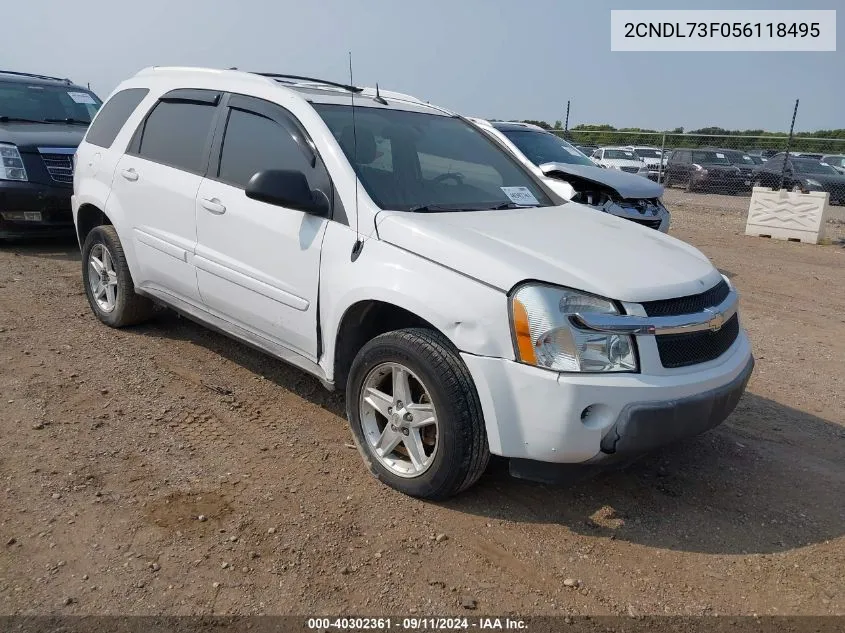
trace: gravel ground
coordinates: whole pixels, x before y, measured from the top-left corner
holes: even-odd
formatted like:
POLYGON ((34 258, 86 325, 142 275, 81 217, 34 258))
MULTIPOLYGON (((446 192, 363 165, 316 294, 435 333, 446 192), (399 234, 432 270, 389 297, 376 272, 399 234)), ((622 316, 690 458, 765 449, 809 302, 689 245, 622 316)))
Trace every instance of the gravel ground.
POLYGON ((117 331, 99 324, 89 310, 81 288, 79 254, 75 243, 24 243, 0 249, 0 614, 521 614, 845 614, 845 250, 843 217, 831 221, 831 245, 813 246, 743 236, 746 199, 668 192, 666 202, 674 214, 671 233, 700 247, 741 289, 744 325, 749 330, 758 364, 747 393, 728 422, 714 431, 649 456, 629 468, 566 487, 549 487, 509 479, 505 463, 495 460, 479 485, 459 498, 436 504, 407 499, 367 476, 343 417, 343 400, 304 374, 167 312, 146 326, 117 331))

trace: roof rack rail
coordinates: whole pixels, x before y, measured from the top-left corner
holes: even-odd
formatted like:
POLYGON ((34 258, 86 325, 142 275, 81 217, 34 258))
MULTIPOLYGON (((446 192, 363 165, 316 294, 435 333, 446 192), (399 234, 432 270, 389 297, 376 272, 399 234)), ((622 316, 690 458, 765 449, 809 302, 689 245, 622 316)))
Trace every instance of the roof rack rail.
POLYGON ((359 87, 330 81, 316 78, 296 75, 260 72, 253 72, 252 74, 258 75, 274 79, 306 81, 340 88, 355 93, 359 93, 363 91, 363 88, 359 87))
POLYGON ((29 73, 16 71, 0 70, 0 74, 12 75, 16 76, 27 77, 59 81, 69 84, 74 83, 68 78, 62 78, 51 76, 29 73))

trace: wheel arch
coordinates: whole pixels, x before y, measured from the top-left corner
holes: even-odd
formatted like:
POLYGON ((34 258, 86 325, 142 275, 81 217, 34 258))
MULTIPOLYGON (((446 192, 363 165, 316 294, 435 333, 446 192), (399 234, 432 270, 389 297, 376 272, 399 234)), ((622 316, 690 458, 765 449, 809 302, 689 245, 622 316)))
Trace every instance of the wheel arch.
POLYGON ((79 208, 76 219, 76 227, 78 240, 81 248, 84 244, 86 238, 91 231, 98 226, 105 225, 112 225, 113 223, 103 210, 91 203, 84 203, 79 208))
POLYGON ((334 336, 333 376, 334 382, 342 388, 345 383, 354 358, 363 346, 372 339, 382 334, 401 329, 415 327, 423 328, 438 332, 451 342, 448 336, 430 321, 413 311, 391 302, 377 299, 367 299, 357 301, 348 306, 339 320, 334 336))

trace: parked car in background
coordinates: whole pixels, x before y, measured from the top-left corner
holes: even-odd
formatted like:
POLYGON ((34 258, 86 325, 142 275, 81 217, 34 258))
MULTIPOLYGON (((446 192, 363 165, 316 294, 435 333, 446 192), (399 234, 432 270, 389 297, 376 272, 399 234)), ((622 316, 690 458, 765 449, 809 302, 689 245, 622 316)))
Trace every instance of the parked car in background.
POLYGON ((748 153, 750 154, 747 154, 752 161, 753 161, 755 165, 761 165, 763 164, 768 160, 760 155, 752 154, 748 153))
POLYGON ((802 158, 817 160, 821 160, 824 154, 818 153, 792 152, 791 152, 791 155, 802 158))
POLYGON ((672 151, 667 164, 664 183, 666 187, 675 186, 685 187, 689 191, 703 191, 733 194, 750 188, 751 178, 743 175, 739 168, 733 165, 723 153, 711 150, 692 148, 677 148, 672 151))
POLYGON ((820 161, 831 166, 839 173, 845 174, 845 155, 824 155, 820 161))
MULTIPOLYGON (((311 374, 327 386, 343 390, 351 433, 367 468, 383 483, 415 497, 441 499, 468 489, 482 476, 491 454, 508 457, 513 475, 546 481, 571 473, 572 464, 599 465, 622 461, 719 425, 737 405, 755 365, 748 337, 741 326, 737 290, 698 249, 677 239, 563 199, 512 154, 467 120, 408 95, 299 77, 192 68, 152 68, 122 83, 96 118, 79 152, 74 181, 73 211, 82 251, 81 281, 93 315, 110 327, 124 327, 151 317, 155 300, 311 374)), ((114 342, 93 341, 91 354, 107 354, 114 342)))
POLYGON ((670 214, 661 201, 664 188, 637 175, 598 167, 591 160, 562 138, 536 127, 521 122, 491 122, 481 119, 470 119, 486 133, 502 144, 524 164, 544 178, 549 186, 565 199, 584 204, 603 212, 630 220, 667 233, 670 223, 670 214))
POLYGON ((32 236, 73 235, 71 204, 74 153, 101 102, 94 93, 66 79, 14 71, 0 71, 0 239, 32 236))
POLYGON ((636 153, 629 149, 622 147, 604 147, 596 150, 591 157, 596 164, 607 169, 612 169, 647 177, 649 171, 642 159, 636 153))
POLYGON ((824 191, 828 192, 830 203, 835 205, 845 204, 845 175, 840 173, 830 165, 815 159, 788 156, 784 153, 780 153, 769 159, 766 164, 758 168, 753 177, 754 186, 777 188, 780 182, 781 175, 783 172, 783 188, 797 192, 824 191))
POLYGON ((588 157, 592 155, 595 150, 599 147, 595 145, 585 144, 574 144, 573 146, 588 157))
POLYGON ((742 174, 745 180, 750 181, 746 184, 750 187, 750 182, 753 173, 758 165, 751 156, 742 151, 734 149, 712 148, 702 148, 714 151, 718 156, 722 155, 728 160, 730 164, 738 168, 742 174))
POLYGON ((668 159, 669 151, 663 151, 659 148, 644 146, 627 146, 624 148, 635 152, 642 160, 645 164, 648 170, 648 177, 656 182, 658 177, 666 163, 668 159))

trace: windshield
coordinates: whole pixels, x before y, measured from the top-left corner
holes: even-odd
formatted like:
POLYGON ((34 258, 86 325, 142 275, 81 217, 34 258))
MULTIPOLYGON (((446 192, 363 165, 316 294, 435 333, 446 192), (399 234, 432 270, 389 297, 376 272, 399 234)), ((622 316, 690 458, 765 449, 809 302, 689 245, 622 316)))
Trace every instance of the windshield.
POLYGON ((705 151, 693 151, 693 163, 700 164, 710 164, 729 165, 731 164, 723 152, 705 151))
POLYGON ((733 152, 725 152, 725 154, 731 163, 735 165, 754 165, 756 164, 752 157, 741 152, 735 151, 733 152))
POLYGON ((564 140, 552 134, 526 130, 510 130, 501 132, 535 165, 554 162, 596 167, 593 162, 574 147, 564 140))
POLYGON ((478 210, 516 206, 550 206, 554 204, 543 189, 511 155, 480 131, 456 117, 391 109, 356 106, 353 128, 352 106, 333 104, 312 104, 336 138, 370 197, 383 209, 414 211, 478 210))
POLYGON ((641 157, 648 158, 660 158, 661 154, 660 150, 651 148, 643 148, 635 148, 635 153, 641 157))
POLYGON ((102 103, 92 92, 71 86, 29 85, 25 83, 8 83, 0 82, 0 117, 38 121, 62 121, 70 119, 76 122, 89 123, 102 103))
POLYGON ((793 159, 792 161, 797 171, 808 174, 837 174, 836 170, 829 165, 815 160, 807 159, 793 159))
POLYGON ((827 163, 827 164, 836 166, 841 167, 845 167, 845 156, 827 156, 823 158, 823 162, 827 163))
POLYGON ((604 159, 619 159, 635 161, 639 160, 638 156, 632 151, 628 150, 616 149, 604 149, 604 159))

